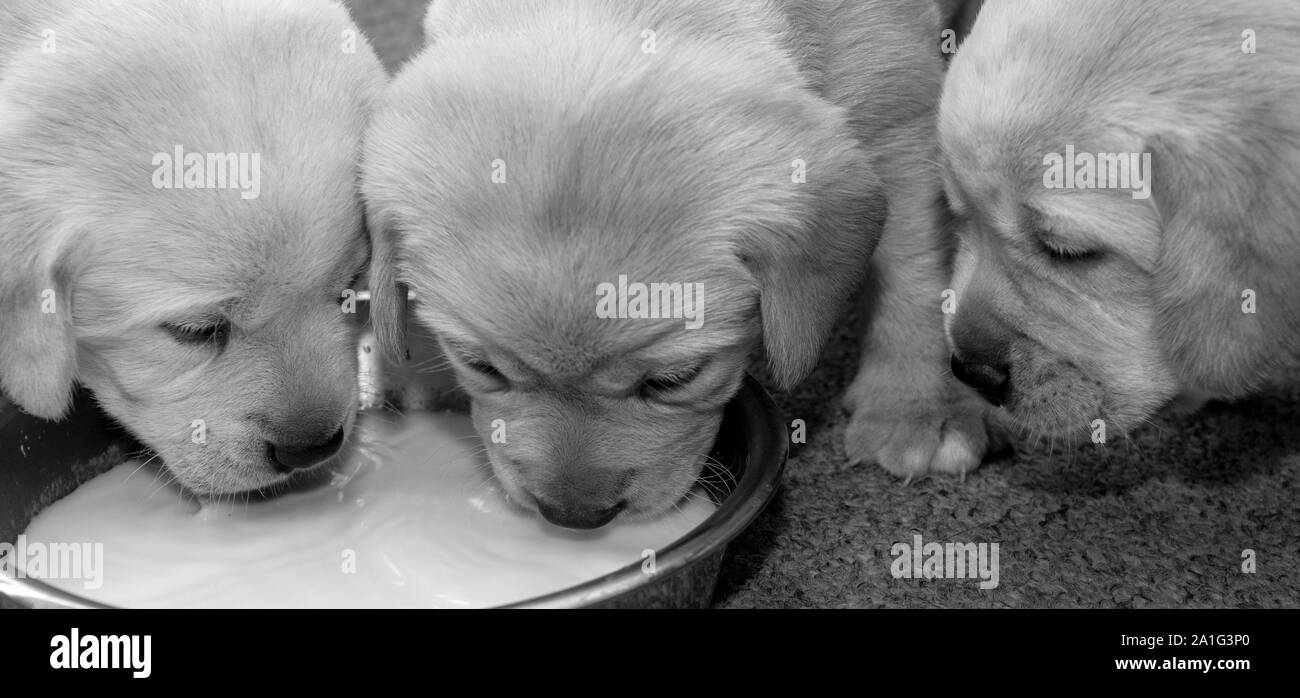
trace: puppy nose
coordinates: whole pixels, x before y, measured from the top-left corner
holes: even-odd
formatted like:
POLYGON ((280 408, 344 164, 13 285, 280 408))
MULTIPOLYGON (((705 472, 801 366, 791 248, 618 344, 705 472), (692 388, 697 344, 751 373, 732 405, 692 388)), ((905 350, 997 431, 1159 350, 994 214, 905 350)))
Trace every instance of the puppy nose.
POLYGON ((546 501, 539 497, 534 497, 539 511, 546 520, 553 524, 567 528, 581 530, 589 530, 599 528, 614 519, 627 505, 626 499, 613 506, 605 509, 594 509, 585 507, 557 505, 546 501))
POLYGON ((963 361, 954 354, 951 359, 951 366, 954 376, 967 385, 975 389, 978 393, 995 406, 1002 406, 1006 400, 1009 384, 1009 371, 1007 366, 963 361))
POLYGON ((310 468, 332 457, 339 451, 344 439, 344 430, 340 428, 325 441, 314 443, 305 443, 298 441, 267 442, 267 453, 271 460, 277 465, 277 469, 283 473, 310 468))

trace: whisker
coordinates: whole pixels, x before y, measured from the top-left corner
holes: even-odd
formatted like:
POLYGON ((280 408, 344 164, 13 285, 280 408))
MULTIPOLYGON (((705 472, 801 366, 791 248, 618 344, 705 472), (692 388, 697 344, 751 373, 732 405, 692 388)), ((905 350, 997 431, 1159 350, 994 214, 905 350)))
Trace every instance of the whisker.
POLYGON ((137 467, 124 479, 122 484, 124 485, 129 482, 134 475, 160 457, 160 454, 156 454, 144 461, 137 467))

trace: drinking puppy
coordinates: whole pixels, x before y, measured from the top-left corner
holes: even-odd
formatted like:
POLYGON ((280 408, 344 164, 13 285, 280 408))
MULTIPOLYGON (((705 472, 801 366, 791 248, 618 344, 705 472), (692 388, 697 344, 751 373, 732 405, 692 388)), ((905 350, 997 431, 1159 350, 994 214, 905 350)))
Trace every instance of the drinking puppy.
POLYGON ((1083 0, 1065 3, 989 0, 950 69, 939 119, 949 201, 963 222, 956 272, 957 311, 948 324, 956 372, 1035 434, 1078 436, 1094 431, 1100 418, 1111 430, 1127 431, 1173 398, 1236 398, 1296 375, 1300 354, 1300 147, 1300 6, 1291 0, 1083 0))
POLYGON ((381 330, 399 327, 403 283, 419 298, 413 314, 436 333, 467 391, 494 470, 510 495, 558 525, 593 529, 618 515, 651 516, 675 505, 699 476, 726 403, 737 390, 750 356, 761 343, 778 382, 790 387, 812 370, 828 332, 865 272, 885 222, 873 279, 875 315, 860 375, 846 401, 856 411, 847 436, 848 455, 910 476, 932 470, 963 472, 977 465, 986 443, 979 397, 948 378, 940 308, 945 250, 937 226, 939 183, 933 152, 933 113, 942 79, 937 9, 929 3, 718 0, 556 0, 536 2, 436 0, 425 19, 428 48, 402 70, 378 105, 363 164, 363 186, 375 236, 375 321, 381 330))
POLYGON ((354 172, 371 100, 385 84, 384 72, 348 18, 337 3, 306 0, 4 0, 0 13, 0 387, 25 411, 47 419, 61 418, 77 381, 90 388, 103 408, 158 454, 176 479, 197 494, 221 494, 267 487, 332 456, 352 422, 356 391, 355 331, 340 307, 341 294, 366 264, 368 244, 354 172))

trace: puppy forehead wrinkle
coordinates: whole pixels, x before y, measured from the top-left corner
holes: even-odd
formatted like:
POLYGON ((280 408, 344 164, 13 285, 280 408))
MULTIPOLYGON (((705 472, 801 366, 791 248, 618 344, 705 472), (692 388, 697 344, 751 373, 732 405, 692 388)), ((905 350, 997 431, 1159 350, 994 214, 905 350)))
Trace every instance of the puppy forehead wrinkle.
MULTIPOLYGON (((434 267, 437 279, 417 273, 412 276, 417 293, 432 300, 419 308, 433 329, 447 328, 468 335, 465 339, 498 339, 500 344, 517 347, 537 345, 561 349, 560 354, 587 355, 593 362, 608 352, 618 352, 654 343, 666 333, 679 330, 708 346, 745 334, 756 313, 757 289, 730 268, 694 264, 677 270, 619 264, 617 259, 595 262, 592 257, 562 259, 515 259, 509 264, 500 265, 501 259, 434 267), (688 288, 692 295, 692 309, 703 322, 701 328, 685 331, 686 318, 636 319, 601 318, 597 313, 601 283, 610 284, 617 293, 620 275, 626 275, 628 283, 645 283, 650 291, 655 283, 678 284, 672 295, 684 300, 688 288)), ((541 348, 531 353, 542 355, 550 353, 541 348)))
POLYGON ((441 306, 437 311, 426 309, 420 313, 422 320, 450 344, 472 354, 485 351, 493 357, 504 357, 531 371, 544 376, 569 376, 586 375, 619 362, 634 361, 657 363, 685 361, 735 348, 750 338, 745 323, 707 322, 697 330, 686 330, 681 319, 602 319, 594 316, 594 302, 591 309, 581 311, 581 317, 563 326, 557 326, 556 317, 563 309, 551 309, 549 313, 458 313, 441 306))

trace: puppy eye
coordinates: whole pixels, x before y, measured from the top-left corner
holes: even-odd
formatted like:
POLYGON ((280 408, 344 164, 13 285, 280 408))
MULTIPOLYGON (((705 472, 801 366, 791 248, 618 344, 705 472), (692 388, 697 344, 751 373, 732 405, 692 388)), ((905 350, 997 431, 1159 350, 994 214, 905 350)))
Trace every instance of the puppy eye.
POLYGON ((1048 256, 1055 261, 1064 263, 1088 261, 1100 258, 1103 253, 1098 250, 1089 250, 1064 246, 1057 243, 1050 243, 1046 241, 1040 241, 1040 245, 1048 256))
POLYGON ((471 370, 486 377, 501 380, 505 380, 504 376, 494 365, 487 361, 480 359, 466 359, 465 364, 471 370))
POLYGON ((175 341, 181 344, 191 346, 209 346, 219 351, 224 350, 229 342, 231 327, 228 321, 224 320, 210 324, 201 324, 197 325, 180 323, 167 323, 162 328, 167 331, 175 341))
POLYGON ((652 375, 644 378, 638 388, 638 392, 644 397, 656 394, 666 393, 681 389, 688 385, 699 376, 703 368, 703 363, 680 371, 652 375))

